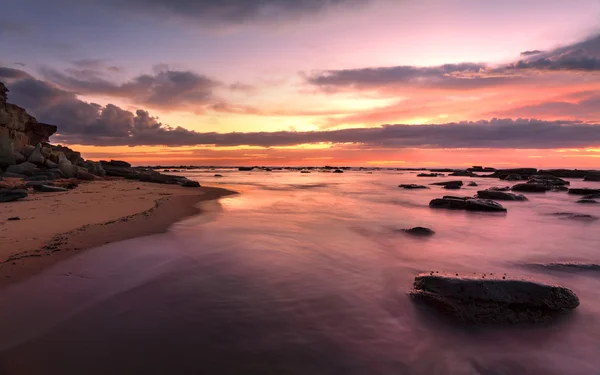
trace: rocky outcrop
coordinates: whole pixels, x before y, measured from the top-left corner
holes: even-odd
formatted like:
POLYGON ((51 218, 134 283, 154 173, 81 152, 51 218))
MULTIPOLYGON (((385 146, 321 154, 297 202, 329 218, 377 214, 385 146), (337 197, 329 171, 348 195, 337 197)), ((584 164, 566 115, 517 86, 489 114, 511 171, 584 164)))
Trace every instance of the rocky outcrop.
POLYGON ((511 324, 548 322, 563 314, 572 310, 579 306, 579 298, 569 289, 564 287, 545 284, 532 281, 512 279, 486 274, 473 275, 441 274, 431 272, 419 275, 415 279, 413 289, 410 293, 413 300, 429 305, 448 317, 458 320, 463 323, 472 324, 511 324))
POLYGON ((201 186, 197 181, 187 180, 183 180, 182 182, 181 180, 179 184, 183 187, 201 187, 201 186))
POLYGON ((490 199, 498 200, 517 201, 525 201, 528 199, 524 195, 505 192, 501 191, 491 190, 481 190, 477 192, 477 198, 490 199))
POLYGON ((587 204, 596 204, 599 203, 595 200, 591 199, 581 199, 576 202, 576 203, 587 204))
POLYGON ((515 169, 503 169, 495 171, 494 173, 489 176, 492 177, 496 177, 501 179, 505 179, 507 176, 512 175, 518 175, 523 177, 527 177, 533 175, 537 173, 537 169, 535 168, 519 168, 515 169))
POLYGON ((428 204, 432 208, 439 208, 460 210, 475 211, 500 212, 506 212, 507 210, 501 205, 493 200, 465 197, 459 197, 445 196, 442 198, 434 199, 428 204))
POLYGON ((600 174, 590 174, 585 176, 584 177, 584 181, 593 181, 597 182, 600 181, 600 174))
POLYGON ((581 170, 573 169, 575 170, 563 169, 554 169, 550 170, 542 170, 538 171, 537 175, 549 175, 557 177, 568 178, 583 178, 587 175, 592 175, 596 174, 600 175, 600 171, 596 170, 581 170))

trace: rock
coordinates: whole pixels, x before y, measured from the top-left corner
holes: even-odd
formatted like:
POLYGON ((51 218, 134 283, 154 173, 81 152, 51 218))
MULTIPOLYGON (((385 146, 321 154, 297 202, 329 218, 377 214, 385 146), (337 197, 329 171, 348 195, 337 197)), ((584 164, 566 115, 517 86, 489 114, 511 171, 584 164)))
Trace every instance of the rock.
POLYGON ((12 144, 8 130, 7 132, 0 133, 0 167, 6 167, 12 165, 16 163, 12 144))
POLYGON ((551 170, 542 170, 538 171, 537 175, 551 175, 556 177, 569 178, 583 178, 587 175, 600 174, 600 171, 594 170, 580 170, 574 169, 576 170, 560 169, 555 169, 551 170))
POLYGON ((402 184, 398 186, 405 189, 429 189, 429 187, 423 185, 411 184, 402 184))
POLYGON ((582 197, 581 199, 600 199, 600 193, 597 193, 593 194, 589 194, 582 197))
POLYGON ((473 211, 504 212, 508 211, 503 206, 496 202, 491 200, 467 197, 454 197, 446 196, 440 199, 434 199, 428 204, 432 208, 440 208, 473 211))
POLYGON ((459 176, 470 177, 477 176, 473 173, 465 170, 463 171, 456 171, 448 175, 449 176, 459 176))
POLYGON ((551 190, 550 186, 545 184, 531 183, 521 183, 513 186, 512 189, 513 191, 528 192, 546 192, 551 190))
POLYGON ((106 172, 102 166, 99 162, 88 161, 86 162, 85 163, 85 168, 86 166, 88 172, 96 176, 102 177, 106 177, 106 172))
POLYGON ((433 177, 444 176, 443 174, 439 173, 421 173, 416 175, 418 176, 416 177, 433 177))
POLYGON ((428 228, 424 227, 413 227, 415 228, 408 229, 404 229, 402 230, 408 234, 415 236, 430 236, 436 233, 432 230, 428 228))
POLYGON ((594 221, 598 219, 599 218, 592 215, 566 212, 558 212, 558 213, 551 214, 553 215, 564 219, 569 219, 587 221, 594 221))
POLYGON ((600 194, 600 189, 582 188, 572 188, 568 190, 569 195, 570 194, 579 195, 583 195, 600 194))
POLYGON ((496 177, 501 179, 505 179, 507 176, 511 175, 528 176, 533 175, 537 173, 537 169, 535 168, 517 168, 515 169, 505 169, 497 170, 490 176, 492 177, 496 177))
POLYGON ((503 191, 489 190, 481 190, 477 192, 478 198, 489 199, 499 200, 520 201, 525 201, 528 199, 524 195, 504 192, 503 191))
POLYGON ((20 164, 26 161, 27 161, 27 159, 24 155, 19 152, 14 152, 13 154, 15 161, 16 164, 20 164))
POLYGON ((28 176, 21 174, 9 172, 6 172, 2 174, 3 177, 10 178, 19 178, 24 179, 28 176))
POLYGON ((152 172, 147 172, 139 175, 139 180, 144 182, 148 182, 166 184, 177 184, 186 177, 181 177, 169 175, 165 175, 157 172, 151 171, 152 172))
POLYGON ((588 263, 545 263, 543 264, 527 264, 526 267, 533 268, 548 269, 548 270, 568 272, 591 271, 600 271, 600 264, 588 263))
POLYGON ((180 181, 179 184, 183 187, 201 187, 201 186, 197 181, 187 180, 183 180, 185 181, 180 181))
POLYGON ((223 177, 223 176, 219 174, 215 174, 214 177, 221 178, 219 177, 223 177))
POLYGON ((337 169, 332 172, 334 173, 344 173, 344 171, 340 169, 337 169))
POLYGON ((508 186, 504 187, 491 187, 486 190, 497 191, 509 191, 512 189, 508 186))
POLYGON ((49 180, 41 180, 37 181, 28 181, 25 185, 25 187, 30 188, 34 188, 35 190, 35 187, 45 185, 49 186, 53 186, 54 184, 54 182, 49 180))
POLYGON ((453 185, 459 187, 463 185, 463 182, 461 181, 456 180, 454 181, 448 181, 432 183, 429 185, 446 186, 453 185))
POLYGON ((427 273, 418 275, 415 279, 413 289, 410 294, 414 301, 421 302, 433 307, 445 315, 468 324, 511 324, 547 322, 579 306, 579 299, 570 289, 531 281, 501 278, 491 275, 457 275, 427 273))
POLYGON ((312 173, 309 171, 302 170, 302 171, 299 172, 301 173, 312 173))
POLYGON ((453 185, 449 184, 451 185, 444 185, 443 188, 446 189, 459 189, 462 187, 458 185, 453 185))
POLYGON ((38 192, 65 192, 69 190, 66 188, 54 186, 44 185, 35 185, 37 186, 33 186, 34 190, 38 192))
POLYGON ((10 173, 14 173, 22 175, 27 175, 31 174, 37 169, 36 165, 30 162, 25 162, 18 165, 11 165, 7 168, 6 172, 10 173))
POLYGON ((10 217, 6 220, 11 221, 16 221, 20 220, 20 217, 16 216, 14 217, 10 217))
POLYGON ((92 181, 97 179, 98 178, 94 175, 81 168, 77 171, 76 177, 81 180, 83 180, 92 181))
POLYGON ((478 186, 478 184, 472 181, 470 182, 469 182, 468 186, 470 186, 474 187, 478 186))
POLYGON ((45 161, 45 159, 41 152, 41 144, 37 144, 34 149, 32 153, 28 158, 29 162, 39 166, 43 165, 45 161))
POLYGON ((511 174, 502 179, 508 181, 514 181, 523 180, 523 178, 519 175, 515 174, 511 174))
POLYGON ((591 199, 581 199, 576 202, 576 203, 589 204, 595 204, 600 203, 595 200, 591 199))
POLYGON ((112 160, 108 162, 106 161, 100 161, 102 167, 108 166, 109 167, 126 168, 130 168, 131 166, 131 164, 124 161, 114 160, 112 160))
POLYGON ((472 168, 468 168, 467 171, 474 172, 496 172, 496 170, 495 168, 478 166, 473 166, 472 168))
POLYGON ((584 181, 600 181, 600 174, 596 174, 592 175, 587 175, 584 177, 584 181))
POLYGON ((253 167, 239 167, 238 170, 241 171, 251 171, 255 168, 253 167))
POLYGON ((48 180, 48 176, 43 174, 39 174, 41 175, 37 175, 26 177, 25 180, 28 181, 44 181, 48 180))
POLYGON ((0 202, 10 202, 22 199, 28 196, 27 190, 23 189, 0 189, 0 202))
POLYGON ((529 177, 528 183, 549 184, 547 185, 556 186, 565 186, 570 184, 570 182, 562 179, 561 178, 550 175, 534 175, 529 177))
POLYGON ((70 178, 74 177, 77 172, 77 171, 73 165, 66 157, 64 154, 60 153, 59 156, 58 163, 58 167, 61 172, 68 178, 70 178))
POLYGON ((36 179, 40 179, 53 180, 63 178, 63 177, 62 173, 58 170, 38 170, 36 171, 35 171, 33 176, 31 176, 31 179, 35 180, 36 179))
POLYGON ((35 147, 31 145, 26 145, 20 150, 21 154, 27 158, 29 158, 35 149, 35 147))
POLYGON ((41 151, 42 155, 46 158, 49 158, 52 154, 52 148, 47 146, 43 146, 41 149, 41 151))
POLYGON ((51 168, 51 169, 58 168, 58 164, 56 163, 55 163, 49 159, 46 159, 45 163, 46 167, 51 168))

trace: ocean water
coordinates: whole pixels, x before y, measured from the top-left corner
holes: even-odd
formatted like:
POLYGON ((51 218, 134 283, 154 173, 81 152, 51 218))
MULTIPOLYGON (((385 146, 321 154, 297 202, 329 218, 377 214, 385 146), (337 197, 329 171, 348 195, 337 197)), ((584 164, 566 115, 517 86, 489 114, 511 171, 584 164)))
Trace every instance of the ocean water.
MULTIPOLYGON (((600 216, 600 205, 575 204, 578 197, 563 192, 531 193, 527 202, 502 202, 508 213, 480 213, 429 209, 429 200, 446 195, 472 195, 479 189, 510 184, 496 179, 458 177, 418 178, 410 171, 350 171, 342 174, 288 171, 270 171, 199 170, 185 172, 186 176, 207 185, 228 187, 242 194, 202 204, 205 213, 175 224, 168 233, 108 245, 79 254, 20 284, 0 290, 0 374, 495 374, 600 374, 600 272, 568 272, 527 267, 532 264, 552 262, 600 263, 600 221, 565 219, 551 214, 562 212, 582 213, 600 216), (457 326, 412 303, 408 296, 415 274, 428 271, 505 273, 510 277, 522 277, 571 287, 582 303, 569 317, 545 326, 467 328, 457 326), (430 190, 405 190, 397 187, 402 183, 428 183, 452 179, 477 182, 479 186, 449 191, 433 185, 430 190), (437 231, 431 238, 414 238, 399 230, 423 225, 437 231)), ((600 182, 573 181, 571 187, 600 187, 600 182)))

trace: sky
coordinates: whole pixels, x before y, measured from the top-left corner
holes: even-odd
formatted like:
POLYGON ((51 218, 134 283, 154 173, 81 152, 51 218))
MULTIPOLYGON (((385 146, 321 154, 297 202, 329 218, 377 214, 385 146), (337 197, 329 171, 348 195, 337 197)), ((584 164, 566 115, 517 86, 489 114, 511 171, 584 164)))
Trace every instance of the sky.
POLYGON ((23 107, 40 121, 57 125, 59 130, 50 141, 71 146, 90 159, 125 159, 139 165, 339 165, 409 167, 486 165, 500 167, 523 166, 600 168, 600 0, 208 0, 0 0, 5 11, 0 14, 0 79, 9 89, 9 101, 23 107))

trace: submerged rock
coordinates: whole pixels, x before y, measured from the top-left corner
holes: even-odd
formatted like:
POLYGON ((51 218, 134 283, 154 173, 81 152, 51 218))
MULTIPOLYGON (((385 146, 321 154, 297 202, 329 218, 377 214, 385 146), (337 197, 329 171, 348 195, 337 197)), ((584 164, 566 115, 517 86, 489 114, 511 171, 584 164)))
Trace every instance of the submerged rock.
POLYGON ((478 184, 472 181, 470 182, 469 182, 468 186, 474 187, 478 186, 478 184))
POLYGON ((553 263, 531 264, 527 264, 526 267, 533 268, 545 269, 557 271, 573 272, 580 271, 600 271, 600 264, 588 263, 574 263, 566 262, 568 263, 551 262, 553 263))
POLYGON ((402 184, 398 186, 405 189, 429 189, 429 187, 423 185, 411 184, 402 184))
POLYGON ((600 189, 584 188, 572 188, 568 190, 569 195, 570 194, 579 195, 583 195, 600 194, 600 189))
POLYGON ((415 227, 413 228, 408 229, 404 229, 402 230, 408 234, 415 236, 430 236, 436 233, 431 229, 424 227, 415 227))
POLYGON ((489 199, 501 200, 516 201, 525 201, 528 199, 524 195, 505 192, 501 191, 491 190, 481 190, 477 192, 478 198, 489 199))
POLYGON ((600 193, 595 193, 597 194, 589 194, 582 197, 581 199, 600 199, 600 193))
POLYGON ((596 204, 599 203, 595 200, 591 199, 581 199, 576 202, 576 203, 589 204, 596 204))
POLYGON ((219 174, 215 174, 214 177, 220 178, 218 177, 223 177, 223 175, 219 174))
POLYGON ((600 174, 595 174, 591 175, 587 175, 584 177, 584 181, 600 181, 600 174))
POLYGON ((502 205, 492 200, 467 197, 454 197, 446 196, 440 199, 434 199, 428 204, 432 208, 440 208, 473 211, 504 212, 508 211, 502 205))
POLYGON ((521 183, 513 186, 512 189, 513 191, 528 192, 546 192, 551 190, 550 186, 545 184, 531 183, 521 183))
POLYGON ((432 183, 429 185, 443 186, 447 186, 452 185, 457 186, 459 187, 463 185, 463 182, 458 180, 453 180, 455 181, 448 181, 432 183))
POLYGON ((0 202, 11 202, 22 199, 28 196, 28 194, 27 190, 23 189, 0 189, 0 202))
POLYGON ((427 304, 447 316, 468 324, 510 324, 547 322, 579 306, 579 299, 570 289, 531 281, 501 278, 484 274, 463 276, 444 274, 425 273, 415 277, 413 289, 410 293, 413 300, 427 304))
POLYGON ((553 213, 552 215, 565 219, 569 219, 587 221, 593 221, 598 219, 599 218, 592 215, 576 213, 564 212, 553 213))

